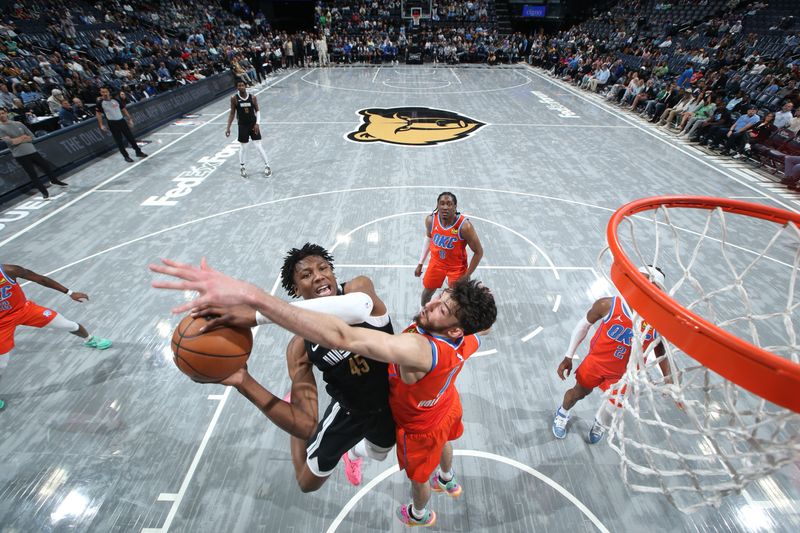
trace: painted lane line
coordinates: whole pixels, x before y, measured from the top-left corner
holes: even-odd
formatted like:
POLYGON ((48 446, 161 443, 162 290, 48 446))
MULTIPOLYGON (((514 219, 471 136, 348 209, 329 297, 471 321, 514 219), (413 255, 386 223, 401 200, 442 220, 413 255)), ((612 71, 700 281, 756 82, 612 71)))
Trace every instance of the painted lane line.
POLYGON ((224 395, 216 394, 212 394, 214 395, 209 395, 207 398, 208 400, 217 401, 224 399, 224 395))
MULTIPOLYGON (((161 528, 143 528, 140 533, 167 533, 174 519, 203 456, 207 445, 214 431, 223 410, 231 393, 232 387, 226 386, 223 395, 209 395, 212 396, 221 396, 221 398, 202 440, 185 475, 178 491, 171 500, 173 503, 161 528)), ((260 325, 253 329, 252 335, 254 342, 260 329, 260 325)))
POLYGON ((160 493, 157 499, 159 501, 174 501, 176 500, 178 495, 174 493, 160 493))
POLYGON ((537 326, 537 328, 535 329, 530 333, 525 336, 521 339, 521 342, 525 343, 527 342, 537 335, 542 332, 544 328, 541 326, 537 326))
MULTIPOLYGON (((474 450, 454 450, 454 455, 486 459, 502 463, 522 471, 541 481, 559 493, 581 511, 594 525, 602 533, 611 533, 608 529, 592 511, 576 497, 561 485, 547 476, 529 466, 510 458, 486 452, 474 450)), ((395 464, 377 476, 355 494, 345 505, 326 531, 326 533, 334 533, 349 513, 365 495, 382 481, 399 471, 399 467, 395 464)))
MULTIPOLYGON (((140 160, 129 166, 67 203, 35 222, 0 242, 0 247, 5 245, 14 240, 58 214, 111 182, 147 161, 151 161, 154 156, 169 148, 183 139, 207 125, 207 123, 204 123, 187 132, 180 137, 162 147, 150 154, 149 160, 140 160)), ((259 94, 299 72, 298 69, 293 72, 254 94, 259 94)), ((227 109, 214 117, 216 118, 220 117, 230 111, 227 109)))
POLYGON ((453 68, 449 68, 450 71, 457 81, 459 85, 462 85, 462 82, 458 76, 455 72, 453 68))
POLYGON ((472 355, 471 358, 481 357, 496 354, 498 350, 494 349, 489 349, 491 350, 486 350, 477 352, 472 355))
MULTIPOLYGON (((635 122, 625 115, 620 114, 603 103, 597 102, 572 89, 541 74, 534 69, 526 66, 531 73, 541 79, 557 87, 570 93, 574 96, 590 104, 624 122, 636 125, 636 127, 647 135, 664 143, 676 150, 721 174, 726 177, 755 192, 761 192, 754 186, 742 181, 736 177, 728 174, 721 169, 702 158, 694 155, 690 153, 682 147, 673 143, 635 122)), ((774 202, 789 210, 797 211, 794 207, 790 206, 776 198, 771 198, 774 202)))
POLYGON ((161 528, 151 528, 143 529, 141 533, 153 533, 157 531, 164 533, 168 531, 197 468, 204 453, 205 449, 216 426, 227 400, 230 395, 231 387, 226 387, 223 400, 218 404, 211 421, 195 454, 187 472, 174 499, 164 523, 161 528))
POLYGON ((559 308, 561 303, 562 297, 559 293, 558 295, 556 295, 555 301, 552 310, 553 312, 557 312, 559 308))
POLYGON ((376 71, 372 79, 372 83, 374 84, 378 75, 380 72, 382 67, 379 67, 376 71))

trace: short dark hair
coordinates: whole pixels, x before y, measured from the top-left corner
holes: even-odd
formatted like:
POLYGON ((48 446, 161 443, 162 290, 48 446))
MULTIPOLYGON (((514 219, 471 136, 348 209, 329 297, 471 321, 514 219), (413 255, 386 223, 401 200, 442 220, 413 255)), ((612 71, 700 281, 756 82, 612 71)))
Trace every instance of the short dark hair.
POLYGON ((495 301, 490 289, 477 280, 471 280, 461 279, 448 289, 452 300, 457 304, 455 315, 465 335, 472 334, 489 329, 496 322, 497 312, 495 301))
POLYGON ((306 242, 301 248, 294 248, 288 251, 284 259, 283 265, 281 269, 281 282, 288 295, 294 298, 300 297, 296 292, 296 286, 293 277, 296 265, 302 260, 310 256, 319 256, 330 264, 332 272, 334 268, 333 263, 333 256, 324 248, 318 245, 306 242))
POLYGON ((441 193, 440 194, 437 198, 437 205, 439 204, 438 203, 443 197, 448 196, 453 200, 453 202, 457 207, 457 198, 452 192, 446 191, 441 193))

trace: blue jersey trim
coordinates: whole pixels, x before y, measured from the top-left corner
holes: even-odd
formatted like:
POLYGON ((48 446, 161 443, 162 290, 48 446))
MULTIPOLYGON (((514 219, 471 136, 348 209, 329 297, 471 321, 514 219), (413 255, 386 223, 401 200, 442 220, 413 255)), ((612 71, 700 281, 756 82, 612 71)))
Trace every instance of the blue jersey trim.
POLYGON ((429 339, 428 340, 431 345, 432 349, 432 363, 429 372, 434 370, 438 362, 438 349, 435 342, 433 340, 429 339))

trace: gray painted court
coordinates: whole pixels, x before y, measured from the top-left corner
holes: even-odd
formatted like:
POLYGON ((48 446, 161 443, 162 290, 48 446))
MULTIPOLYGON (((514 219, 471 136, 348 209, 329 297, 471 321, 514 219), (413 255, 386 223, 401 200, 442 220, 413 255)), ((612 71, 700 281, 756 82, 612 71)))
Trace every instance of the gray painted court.
MULTIPOLYGON (((553 412, 573 379, 562 383, 555 375, 575 321, 609 288, 595 261, 605 242, 605 223, 616 208, 639 197, 672 194, 726 196, 794 209, 800 199, 733 160, 720 161, 602 103, 600 99, 527 68, 416 67, 305 69, 277 76, 259 89, 264 137, 274 176, 264 180, 256 150, 248 152, 250 179, 239 178, 235 138, 224 137, 227 98, 196 111, 201 116, 176 122, 145 136, 150 157, 129 165, 115 152, 67 177, 70 188, 46 204, 25 197, 2 207, 0 238, 2 262, 22 265, 91 295, 83 306, 43 287, 26 285, 27 296, 115 342, 107 352, 90 351, 69 335, 21 328, 0 391, 8 406, 0 415, 0 531, 187 532, 376 532, 405 530, 393 515, 397 503, 408 500, 408 483, 393 459, 365 465, 363 488, 350 487, 339 469, 319 492, 304 495, 296 488, 287 437, 237 393, 221 386, 190 383, 171 363, 170 336, 179 319, 168 310, 191 296, 151 290, 147 264, 163 256, 196 263, 205 256, 212 266, 283 295, 277 281, 284 251, 311 240, 332 249, 340 282, 362 273, 371 277, 390 310, 397 330, 418 310, 421 281, 413 276, 424 234, 423 220, 442 190, 452 190, 475 226, 486 252, 477 276, 493 289, 499 304, 499 320, 457 382, 464 405, 465 436, 456 443, 455 469, 465 492, 457 502, 435 494, 430 505, 439 513, 436 531, 509 532, 647 531, 654 532, 800 531, 800 474, 794 464, 749 486, 743 494, 729 497, 718 507, 684 516, 660 496, 628 492, 620 479, 617 456, 604 442, 592 447, 584 439, 600 397, 594 394, 576 406, 567 439, 557 442, 550 429, 553 412), (405 107, 444 109, 485 124, 460 141, 414 147, 347 139, 362 123, 359 109, 405 107), (177 178, 194 166, 205 169, 197 180, 177 178)), ((268 389, 283 397, 289 386, 283 352, 290 335, 264 325, 257 332, 249 369, 268 389)), ((707 276, 720 266, 709 263, 707 276)))

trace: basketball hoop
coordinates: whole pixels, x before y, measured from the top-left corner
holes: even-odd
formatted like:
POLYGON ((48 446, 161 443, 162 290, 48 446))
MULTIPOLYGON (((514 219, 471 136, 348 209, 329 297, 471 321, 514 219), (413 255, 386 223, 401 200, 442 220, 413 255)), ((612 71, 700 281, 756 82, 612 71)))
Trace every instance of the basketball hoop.
POLYGON ((623 408, 612 410, 607 442, 620 456, 623 478, 633 490, 664 493, 677 508, 689 513, 706 505, 717 505, 725 495, 740 491, 746 484, 800 458, 800 350, 794 324, 800 322, 800 287, 796 281, 800 264, 800 214, 762 205, 718 198, 676 196, 648 198, 631 202, 613 214, 607 228, 608 248, 599 256, 602 270, 611 251, 610 278, 634 312, 630 359, 626 373, 614 389, 626 386, 624 396, 615 398, 623 408), (663 292, 638 270, 647 264, 663 268, 668 282, 663 292), (654 357, 655 343, 642 349, 653 328, 664 338, 665 355, 654 357), (663 377, 657 365, 666 359, 671 369, 670 379, 663 377))
POLYGON ((410 11, 412 22, 413 27, 419 27, 422 14, 422 9, 418 7, 413 7, 410 11))

